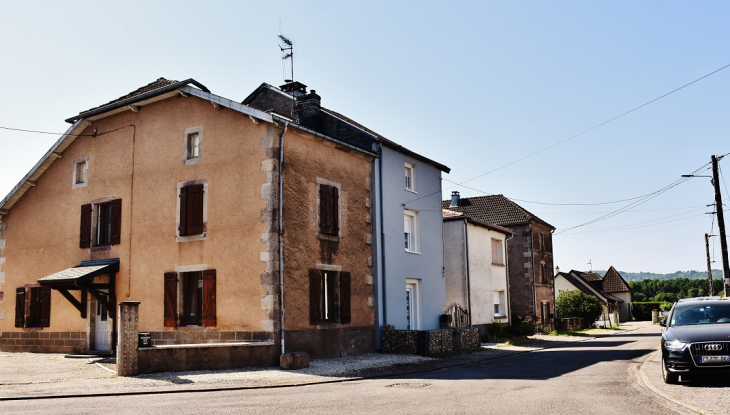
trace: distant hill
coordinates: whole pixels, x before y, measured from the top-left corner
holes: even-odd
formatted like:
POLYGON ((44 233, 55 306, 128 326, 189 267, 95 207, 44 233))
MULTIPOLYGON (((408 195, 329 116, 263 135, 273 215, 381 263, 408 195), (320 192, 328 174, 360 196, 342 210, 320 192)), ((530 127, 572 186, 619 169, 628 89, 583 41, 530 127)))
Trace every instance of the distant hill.
MULTIPOLYGON (((707 271, 677 271, 673 273, 666 274, 662 274, 646 272, 642 272, 634 273, 636 272, 619 271, 619 273, 627 282, 647 280, 648 279, 654 279, 662 281, 679 278, 696 279, 707 279, 707 271)), ((722 270, 715 269, 712 271, 713 279, 722 279, 722 270)), ((592 272, 602 275, 605 275, 606 270, 596 270, 592 272)))

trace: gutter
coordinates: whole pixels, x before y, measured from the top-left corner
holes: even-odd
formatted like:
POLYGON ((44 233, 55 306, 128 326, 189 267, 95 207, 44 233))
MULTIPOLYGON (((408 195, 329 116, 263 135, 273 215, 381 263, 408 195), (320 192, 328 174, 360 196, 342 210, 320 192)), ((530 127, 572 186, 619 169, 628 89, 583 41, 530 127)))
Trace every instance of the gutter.
POLYGON ((510 234, 505 238, 504 249, 504 253, 507 284, 506 285, 506 289, 507 289, 505 302, 508 325, 512 325, 511 313, 510 288, 510 280, 509 276, 510 274, 508 250, 508 243, 514 236, 514 234, 510 234))
MULTIPOLYGON (((378 153, 371 151, 366 150, 352 145, 348 143, 338 140, 329 136, 322 134, 310 129, 294 123, 292 123, 292 127, 297 129, 311 134, 317 136, 326 140, 351 149, 374 157, 379 157, 378 153)), ((281 117, 272 114, 272 119, 277 122, 290 123, 290 121, 281 117)))
POLYGON ((384 222, 383 199, 383 161, 382 142, 379 142, 379 149, 380 154, 379 161, 379 197, 378 202, 380 214, 380 238, 381 242, 380 247, 380 252, 381 274, 379 279, 382 280, 382 291, 383 325, 387 325, 387 311, 385 275, 386 275, 385 244, 384 222))
POLYGON ((281 326, 280 330, 281 342, 281 355, 285 354, 285 330, 284 291, 284 273, 283 242, 282 238, 283 232, 283 173, 284 151, 284 136, 289 126, 289 122, 285 122, 284 128, 280 136, 279 164, 278 169, 279 176, 278 181, 279 186, 278 193, 278 227, 279 271, 280 293, 280 322, 281 326))
POLYGON ((469 325, 472 326, 472 310, 471 305, 470 282, 470 278, 469 255, 468 232, 468 219, 464 218, 464 234, 465 245, 466 273, 467 295, 467 305, 469 312, 469 325))

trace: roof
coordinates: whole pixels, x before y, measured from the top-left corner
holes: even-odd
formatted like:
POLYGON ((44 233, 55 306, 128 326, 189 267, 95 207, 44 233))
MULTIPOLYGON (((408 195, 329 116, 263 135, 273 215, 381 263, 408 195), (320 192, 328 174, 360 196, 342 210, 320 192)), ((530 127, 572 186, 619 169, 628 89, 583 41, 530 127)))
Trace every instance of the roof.
POLYGON ((80 265, 60 271, 37 280, 42 285, 58 285, 71 284, 89 281, 95 277, 101 275, 105 275, 118 272, 119 268, 119 259, 106 260, 82 262, 80 265))
POLYGON ((529 223, 535 221, 547 226, 554 230, 554 227, 520 206, 503 195, 500 194, 467 198, 461 198, 457 207, 451 207, 451 200, 446 200, 442 201, 442 208, 462 213, 470 217, 489 223, 505 226, 520 225, 529 223))
POLYGON ((66 119, 66 122, 73 123, 82 118, 88 118, 117 109, 126 107, 141 100, 148 99, 174 91, 191 84, 206 92, 210 92, 205 86, 191 78, 183 81, 168 80, 162 77, 127 94, 105 104, 80 112, 79 115, 66 119))
POLYGON ((581 277, 585 274, 591 274, 578 271, 572 270, 568 273, 558 273, 559 276, 562 276, 578 289, 586 294, 594 296, 600 300, 604 304, 608 302, 607 300, 618 303, 623 303, 623 300, 600 289, 590 282, 581 277))
POLYGON ((606 273, 603 278, 603 290, 610 293, 615 292, 630 292, 631 290, 629 286, 614 267, 612 265, 606 273))
POLYGON ((443 221, 461 221, 466 220, 467 222, 475 225, 481 227, 508 235, 512 235, 513 231, 508 228, 474 219, 457 212, 451 212, 447 210, 442 210, 443 214, 443 221))
MULTIPOLYGON (((400 145, 344 115, 333 110, 320 106, 320 114, 325 115, 316 126, 309 127, 316 131, 336 137, 342 136, 347 140, 363 141, 360 135, 364 134, 368 137, 381 142, 383 146, 387 147, 425 163, 447 173, 450 172, 450 168, 433 160, 412 151, 400 145), (356 130, 361 134, 352 134, 348 129, 356 130)), ((242 103, 267 112, 281 114, 286 117, 293 118, 292 109, 292 103, 293 97, 290 93, 286 92, 267 83, 263 83, 244 99, 242 103)))

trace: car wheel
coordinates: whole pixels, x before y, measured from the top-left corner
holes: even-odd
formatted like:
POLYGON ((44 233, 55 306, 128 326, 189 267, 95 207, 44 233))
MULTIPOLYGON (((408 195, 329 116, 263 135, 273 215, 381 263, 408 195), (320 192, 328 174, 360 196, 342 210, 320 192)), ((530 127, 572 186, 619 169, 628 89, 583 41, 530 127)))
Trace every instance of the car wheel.
POLYGON ((677 384, 679 380, 679 375, 675 373, 670 372, 667 368, 665 359, 663 357, 662 359, 662 373, 663 381, 667 384, 677 384))

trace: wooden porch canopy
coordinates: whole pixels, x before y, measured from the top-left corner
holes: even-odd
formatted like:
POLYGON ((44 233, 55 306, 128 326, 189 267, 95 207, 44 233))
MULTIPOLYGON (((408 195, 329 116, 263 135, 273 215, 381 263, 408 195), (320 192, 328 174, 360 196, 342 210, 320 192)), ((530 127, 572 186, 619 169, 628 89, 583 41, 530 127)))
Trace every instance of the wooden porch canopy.
POLYGON ((92 295, 107 311, 113 319, 115 315, 115 276, 119 269, 119 258, 94 261, 85 261, 78 265, 39 279, 38 283, 42 286, 46 286, 58 291, 75 307, 79 310, 82 318, 87 318, 87 293, 92 295), (94 283, 94 278, 103 275, 109 275, 109 283, 94 283), (81 301, 69 293, 73 290, 81 290, 81 301), (108 294, 102 291, 107 290, 108 294))

